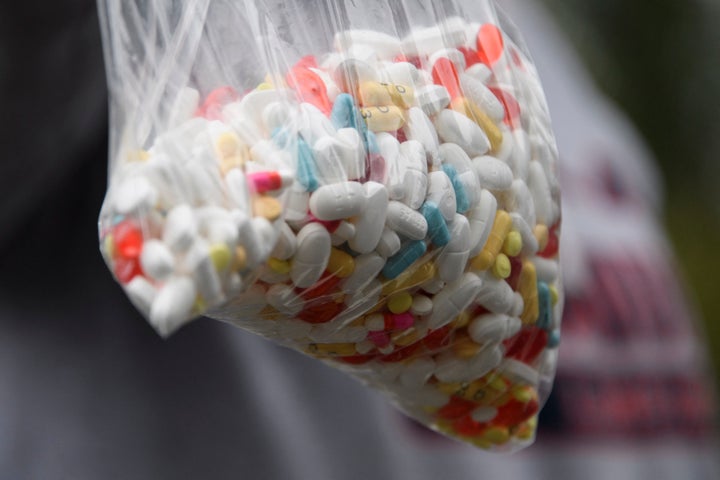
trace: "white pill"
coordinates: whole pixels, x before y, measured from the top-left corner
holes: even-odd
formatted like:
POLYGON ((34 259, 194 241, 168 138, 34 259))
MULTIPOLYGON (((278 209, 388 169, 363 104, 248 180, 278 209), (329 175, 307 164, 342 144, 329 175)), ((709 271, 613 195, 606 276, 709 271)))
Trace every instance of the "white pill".
POLYGON ((196 289, 206 303, 208 307, 214 306, 224 300, 224 296, 220 279, 209 254, 209 246, 205 240, 198 239, 191 248, 182 262, 184 266, 192 276, 195 282, 196 289))
POLYGON ((132 303, 146 315, 149 313, 151 306, 157 295, 157 288, 153 285, 145 278, 143 276, 137 275, 131 281, 124 285, 124 289, 132 303))
POLYGON ((452 282, 458 279, 464 272, 469 256, 469 252, 471 240, 470 233, 470 226, 468 220, 464 215, 456 214, 454 219, 450 226, 450 241, 442 250, 437 259, 438 270, 438 274, 441 279, 446 282, 452 282))
POLYGON ((482 277, 482 288, 474 300, 477 303, 483 306, 493 313, 512 314, 515 303, 515 299, 514 292, 508 283, 491 275, 486 273, 482 277))
POLYGON ((531 158, 531 145, 527 133, 521 129, 516 129, 512 132, 513 142, 512 152, 508 160, 515 178, 516 178, 526 181, 528 176, 529 163, 531 158))
POLYGON ((392 200, 388 204, 387 210, 386 225, 400 235, 412 240, 423 240, 427 234, 428 226, 427 222, 423 215, 417 211, 400 202, 392 200))
POLYGON ((294 93, 286 89, 279 89, 257 90, 249 91, 239 102, 238 113, 244 118, 248 120, 255 126, 263 124, 263 113, 266 107, 270 104, 278 101, 291 102, 293 97, 294 93))
POLYGON ((490 234, 497 210, 497 199, 487 190, 483 189, 480 193, 480 198, 479 202, 468 215, 468 219, 470 224, 470 237, 471 241, 470 256, 472 257, 478 254, 483 248, 490 234))
POLYGON ((439 149, 439 155, 443 162, 453 166, 458 174, 457 179, 462 183, 466 193, 468 195, 471 206, 474 206, 479 199, 479 186, 477 176, 472 168, 472 164, 470 158, 461 147, 452 143, 443 143, 439 149))
POLYGON ((286 102, 275 101, 268 104, 264 109, 262 113, 262 121, 265 128, 266 132, 271 133, 275 130, 289 124, 293 124, 294 120, 294 112, 286 102))
POLYGON ((338 144, 339 148, 340 159, 342 163, 348 180, 356 180, 362 178, 365 174, 365 159, 366 157, 363 142, 358 131, 353 128, 343 128, 338 130, 335 138, 338 144))
POLYGON ((418 141, 423 148, 430 159, 434 159, 437 156, 439 144, 437 133, 431 121, 422 109, 418 107, 411 107, 406 113, 407 120, 403 130, 408 140, 413 140, 418 141))
POLYGON ((311 212, 317 219, 327 221, 338 220, 362 214, 365 210, 367 203, 367 199, 365 195, 365 190, 361 184, 357 182, 343 182, 330 185, 321 186, 310 196, 309 207, 311 212))
POLYGON ((527 186, 531 194, 535 208, 536 218, 537 222, 545 225, 549 225, 553 215, 552 208, 552 201, 550 188, 546 178, 545 172, 541 164, 537 161, 530 161, 528 180, 527 186))
POLYGON ((297 315, 304 308, 304 301, 301 296, 298 295, 291 286, 282 284, 274 284, 267 290, 266 297, 268 303, 281 313, 291 316, 297 315))
POLYGON ((310 147, 314 147, 318 139, 326 137, 332 137, 336 134, 336 130, 329 118, 325 115, 314 105, 306 102, 300 104, 301 115, 298 129, 300 134, 310 147))
POLYGON ((557 280, 559 271, 559 266, 556 260, 544 258, 544 257, 537 256, 530 259, 534 264, 536 269, 537 279, 548 284, 552 284, 557 280))
POLYGON ((498 159, 506 163, 506 164, 511 165, 511 157, 514 147, 514 136, 512 132, 508 127, 504 125, 500 125, 500 129, 502 134, 502 142, 499 149, 494 152, 494 156, 498 159))
POLYGON ((382 257, 389 258, 399 251, 401 247, 401 241, 397 233, 393 230, 387 227, 384 227, 379 241, 376 250, 382 257))
POLYGON ((436 276, 421 284, 420 286, 422 290, 429 294, 434 295, 440 292, 445 286, 445 282, 440 279, 440 278, 436 276))
POLYGON ((525 219, 518 213, 509 213, 513 223, 513 229, 518 231, 520 233, 523 245, 522 249, 522 253, 527 256, 534 255, 539 249, 538 242, 531 228, 525 219))
POLYGON ((174 208, 168 213, 165 224, 163 234, 163 241, 174 251, 179 252, 183 252, 189 249, 194 242, 198 232, 198 226, 192 209, 187 205, 179 205, 174 208))
POLYGON ((414 28, 402 41, 402 51, 407 55, 429 55, 437 51, 447 47, 456 47, 461 46, 466 42, 465 22, 457 16, 446 20, 440 25, 424 28, 414 28))
POLYGON ((450 178, 446 175, 444 171, 434 171, 429 173, 428 177, 429 185, 426 200, 437 205, 444 219, 448 222, 452 221, 456 213, 457 207, 455 191, 452 185, 450 178))
POLYGON ((432 358, 424 357, 420 357, 407 364, 405 369, 400 373, 399 380, 402 385, 408 387, 421 386, 425 384, 432 375, 436 368, 436 364, 432 358))
POLYGON ((388 201, 389 201, 387 189, 380 183, 370 181, 363 184, 366 201, 365 209, 354 219, 355 235, 347 241, 349 245, 355 252, 363 254, 371 252, 376 248, 380 240, 385 224, 388 208, 388 201))
MULTIPOLYGON (((346 221, 341 221, 335 230, 331 235, 333 241, 333 245, 337 246, 341 245, 349 240, 354 238, 356 233, 356 229, 354 225, 346 221)), ((381 230, 382 226, 377 229, 381 230)))
POLYGON ((513 181, 513 175, 512 171, 508 165, 495 157, 494 156, 479 156, 472 159, 472 167, 479 181, 482 188, 501 191, 510 189, 513 181))
POLYGON ((285 222, 280 222, 278 242, 276 244, 271 254, 272 257, 282 260, 287 260, 293 256, 297 248, 297 240, 293 231, 285 222))
POLYGON ((140 258, 142 269, 145 274, 154 280, 161 281, 169 277, 173 272, 175 268, 175 260, 173 255, 169 248, 161 241, 156 239, 150 239, 144 242, 140 258))
POLYGON ((496 123, 500 123, 503 119, 505 115, 505 110, 502 103, 484 83, 467 74, 460 74, 460 85, 464 95, 492 119, 496 123))
POLYGON ((486 65, 482 63, 476 63, 465 70, 466 74, 483 83, 483 84, 487 84, 491 80, 493 73, 491 69, 486 65))
POLYGON ((413 296, 410 312, 414 315, 419 316, 424 316, 429 314, 432 312, 433 304, 432 300, 428 297, 421 294, 417 294, 413 296))
POLYGON ((434 374, 441 382, 467 382, 472 381, 483 376, 499 365, 503 358, 503 353, 501 347, 497 345, 493 345, 486 348, 481 349, 479 353, 473 357, 468 359, 462 359, 458 357, 451 351, 444 352, 436 357, 436 368, 434 374))
POLYGON ((418 84, 419 76, 418 70, 412 63, 406 62, 388 63, 390 62, 384 64, 384 68, 382 74, 383 79, 389 83, 397 85, 406 85, 410 86, 418 84))
POLYGON ((295 183, 283 193, 283 210, 284 217, 287 222, 292 224, 305 222, 308 217, 308 207, 310 194, 301 186, 297 183, 295 183))
POLYGON ((425 150, 420 142, 412 140, 408 140, 400 145, 400 155, 398 160, 400 164, 400 170, 403 175, 404 192, 403 203, 414 209, 418 210, 425 200, 428 188, 427 165, 425 150))
POLYGON ((237 208, 245 212, 249 212, 249 191, 245 175, 240 168, 234 168, 227 172, 224 178, 229 199, 231 201, 232 207, 237 208))
POLYGON ((298 288, 306 288, 316 283, 320 278, 327 266, 331 251, 331 240, 328 232, 320 223, 309 223, 301 229, 297 236, 298 245, 296 253, 291 262, 291 268, 290 275, 293 282, 298 288))
POLYGON ((445 142, 455 143, 465 150, 468 155, 472 156, 483 155, 490 149, 490 143, 486 135, 476 123, 461 113, 448 109, 444 109, 435 117, 435 124, 438 135, 445 142))
POLYGON ((511 382, 522 385, 527 385, 535 387, 539 385, 540 377, 539 372, 526 363, 510 358, 505 358, 501 363, 498 370, 502 375, 508 378, 511 382))
POLYGON ((196 89, 188 87, 183 87, 179 91, 168 116, 168 128, 171 129, 191 119, 194 115, 199 105, 200 95, 196 89))
POLYGON ((382 269, 385 264, 385 259, 378 254, 374 253, 368 253, 355 257, 355 268, 352 274, 343 280, 340 287, 344 293, 352 293, 362 289, 376 277, 382 269))
POLYGON ((170 278, 163 286, 160 290, 151 307, 149 317, 150 323, 161 336, 165 337, 172 333, 190 320, 191 311, 196 300, 196 291, 194 283, 190 278, 182 276, 170 278))
POLYGON ((474 318, 468 326, 468 332, 473 341, 479 344, 492 343, 498 343, 516 334, 522 326, 520 319, 503 314, 488 313, 474 318))
POLYGON ((430 69, 434 66, 435 62, 441 58, 445 58, 451 61, 455 67, 458 72, 464 71, 466 67, 466 60, 464 54, 455 48, 443 48, 438 50, 430 55, 428 60, 429 60, 430 69))
POLYGON ((447 107, 450 103, 450 96, 446 88, 440 85, 436 85, 432 83, 416 90, 415 94, 416 102, 426 115, 431 116, 435 115, 447 107))
POLYGON ((428 318, 428 326, 432 329, 437 329, 447 324, 451 321, 464 310, 473 302, 483 286, 483 282, 478 276, 468 272, 454 282, 448 284, 438 293, 433 298, 433 312, 428 318))
POLYGON ((333 44, 336 51, 340 52, 345 51, 353 45, 360 45, 370 47, 381 59, 391 59, 401 53, 401 47, 400 40, 396 37, 380 32, 373 30, 364 30, 356 29, 339 32, 335 35, 333 44))
POLYGON ((317 172, 318 181, 324 185, 330 185, 346 181, 347 177, 343 158, 343 146, 333 137, 327 136, 318 139, 313 146, 313 150, 317 172))
POLYGON ((498 410, 497 408, 488 406, 483 406, 477 408, 472 411, 471 416, 473 420, 480 423, 484 423, 489 422, 497 416, 498 410))
POLYGON ((157 189, 150 182, 146 177, 138 176, 125 180, 114 189, 113 198, 113 205, 117 213, 124 215, 144 214, 155 206, 158 200, 159 196, 157 189))
POLYGON ((360 84, 367 81, 379 81, 377 70, 372 65, 359 59, 350 58, 340 62, 335 68, 332 75, 334 81, 343 92, 355 92, 360 84))

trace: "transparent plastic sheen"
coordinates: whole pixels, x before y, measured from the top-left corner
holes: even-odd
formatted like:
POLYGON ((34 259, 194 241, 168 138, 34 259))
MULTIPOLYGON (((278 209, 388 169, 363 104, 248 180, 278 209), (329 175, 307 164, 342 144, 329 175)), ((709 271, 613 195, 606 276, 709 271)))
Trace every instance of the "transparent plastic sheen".
POLYGON ((100 250, 119 284, 160 335, 166 336, 201 315, 228 322, 328 363, 387 395, 397 407, 434 430, 484 449, 514 451, 533 442, 538 413, 552 386, 559 342, 562 293, 558 263, 560 212, 556 146, 541 85, 525 44, 492 1, 193 1, 100 0, 111 106, 108 192, 99 219, 100 250))

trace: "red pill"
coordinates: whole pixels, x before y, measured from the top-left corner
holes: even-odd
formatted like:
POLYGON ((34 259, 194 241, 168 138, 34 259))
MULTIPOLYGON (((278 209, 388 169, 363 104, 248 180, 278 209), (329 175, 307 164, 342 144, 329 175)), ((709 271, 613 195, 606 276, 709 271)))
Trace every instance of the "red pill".
POLYGON ((477 51, 473 49, 463 46, 457 48, 463 55, 465 59, 466 65, 466 69, 476 64, 481 62, 480 58, 477 51))
POLYGON ((126 258, 120 257, 115 260, 113 268, 113 272, 120 283, 125 284, 131 281, 135 277, 139 275, 143 275, 139 260, 138 258, 126 258))
POLYGON ((459 418, 469 414, 477 407, 477 403, 454 396, 452 396, 447 404, 440 408, 436 413, 439 417, 450 420, 459 418))
POLYGON ((142 233, 138 227, 131 221, 125 220, 115 226, 113 232, 113 237, 116 255, 124 258, 131 259, 138 258, 142 250, 143 242, 143 238, 142 233))
POLYGON ((504 43, 501 31, 495 25, 489 24, 483 24, 480 29, 477 36, 477 50, 480 60, 487 65, 491 66, 501 58, 504 48, 504 43))
POLYGON ((226 105, 237 100, 239 97, 236 90, 229 86, 223 86, 225 87, 220 87, 210 92, 201 106, 197 110, 196 115, 204 117, 213 120, 221 119, 222 108, 226 105))
POLYGON ((478 422, 474 420, 470 414, 466 414, 453 422, 452 427, 458 435, 468 437, 475 437, 480 435, 488 428, 489 424, 484 422, 478 422))
POLYGON ((452 337, 450 324, 432 331, 422 340, 423 345, 430 351, 435 351, 440 350, 446 347, 450 344, 452 337))
POLYGON ((457 71, 453 63, 448 58, 442 57, 437 60, 433 66, 432 71, 432 76, 434 84, 445 86, 452 100, 461 96, 462 96, 462 92, 457 71))
POLYGON ((520 105, 513 95, 499 88, 490 86, 489 89, 503 105, 505 113, 503 120, 505 124, 512 128, 520 126, 520 105))
POLYGON ((522 329, 519 333, 503 342, 506 349, 505 357, 512 358, 530 365, 536 359, 546 346, 548 341, 548 335, 546 331, 534 326, 530 326, 522 329))
POLYGON ((539 404, 536 398, 524 403, 515 399, 511 399, 506 404, 499 407, 497 416, 490 422, 495 425, 500 425, 510 427, 515 426, 529 419, 539 411, 539 404))

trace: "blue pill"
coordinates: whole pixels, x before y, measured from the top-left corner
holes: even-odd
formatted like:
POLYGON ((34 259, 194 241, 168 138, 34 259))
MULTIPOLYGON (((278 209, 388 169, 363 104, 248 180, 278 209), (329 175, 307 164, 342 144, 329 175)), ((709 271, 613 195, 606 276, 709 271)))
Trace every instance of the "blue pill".
POLYGON ((548 286, 545 282, 540 281, 537 285, 539 304, 539 317, 537 323, 538 327, 545 330, 549 330, 552 325, 552 304, 550 290, 548 286))
POLYGON ((425 253, 427 248, 424 241, 420 240, 408 242, 401 247, 400 251, 388 259, 382 271, 383 275, 388 279, 392 279, 396 278, 425 253))
POLYGON ((428 225, 428 237, 434 246, 441 247, 447 245, 451 238, 449 230, 440 210, 438 206, 433 202, 427 201, 420 207, 420 212, 424 217, 428 225))
POLYGON ((470 201, 464 186, 458 177, 455 167, 449 164, 444 164, 442 168, 446 175, 450 178, 456 197, 456 209, 457 213, 464 213, 468 211, 470 207, 470 201))

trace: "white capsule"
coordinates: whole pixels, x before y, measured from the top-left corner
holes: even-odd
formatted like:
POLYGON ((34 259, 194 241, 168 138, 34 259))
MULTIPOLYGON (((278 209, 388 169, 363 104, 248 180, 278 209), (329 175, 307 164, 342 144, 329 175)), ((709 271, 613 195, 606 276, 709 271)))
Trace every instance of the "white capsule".
POLYGON ((473 341, 479 344, 494 343, 498 343, 516 334, 522 326, 522 322, 519 318, 513 317, 503 314, 488 313, 477 317, 472 320, 468 327, 468 332, 473 341))
POLYGON ((381 156, 384 158, 387 168, 385 183, 388 193, 390 199, 396 200, 400 200, 405 196, 404 185, 404 178, 401 174, 400 167, 400 144, 394 136, 385 132, 380 132, 376 134, 376 139, 381 156))
POLYGON ((483 287, 475 298, 475 302, 487 308, 490 312, 504 314, 512 314, 515 306, 515 299, 514 292, 508 283, 495 277, 491 274, 487 274, 482 275, 483 287))
POLYGON ((510 189, 513 181, 513 175, 512 171, 508 165, 500 160, 492 156, 479 156, 472 159, 472 167, 479 181, 482 188, 499 191, 510 189))
POLYGON ((159 195, 157 190, 146 177, 136 176, 124 181, 114 189, 113 196, 113 205, 116 212, 122 215, 142 215, 146 213, 156 205, 159 195))
POLYGON ((513 140, 512 143, 513 145, 511 155, 509 156, 508 161, 513 172, 514 178, 526 181, 528 176, 529 163, 531 158, 531 145, 527 133, 521 129, 515 129, 512 133, 513 140))
POLYGON ((146 315, 147 315, 157 295, 157 288, 141 275, 136 275, 131 281, 124 285, 124 289, 132 303, 146 315))
POLYGON ((470 233, 470 226, 468 220, 464 215, 456 214, 454 219, 450 226, 450 241, 442 250, 437 259, 438 270, 438 274, 441 279, 446 282, 452 282, 460 278, 465 269, 469 256, 469 252, 471 240, 470 233))
POLYGON ((404 194, 402 201, 411 208, 418 210, 425 200, 428 188, 427 165, 425 150, 419 141, 409 140, 400 145, 400 155, 398 160, 400 164, 400 170, 403 174, 404 194))
POLYGON ((416 102, 425 114, 429 116, 433 116, 449 106, 450 102, 450 96, 446 88, 440 85, 436 85, 432 83, 416 90, 415 93, 416 102))
POLYGON ((509 213, 513 223, 513 229, 518 231, 520 233, 523 245, 522 249, 522 253, 527 256, 534 255, 539 249, 538 242, 527 222, 519 213, 509 213))
POLYGON ((483 286, 483 282, 478 276, 468 272, 454 282, 448 284, 438 293, 433 298, 433 312, 428 318, 428 326, 432 329, 437 329, 447 324, 463 311, 473 302, 483 286))
POLYGON ((397 233, 393 230, 387 227, 384 227, 379 241, 376 248, 377 253, 385 258, 389 258, 399 251, 401 247, 401 241, 397 233))
POLYGON ((347 241, 350 247, 356 252, 362 254, 372 252, 377 246, 382 234, 386 219, 388 208, 388 195, 387 190, 382 184, 370 181, 362 185, 365 193, 366 203, 365 209, 354 219, 355 235, 347 241))
POLYGON ((144 242, 140 258, 142 269, 145 274, 154 280, 161 281, 169 277, 173 272, 175 268, 175 259, 169 248, 161 241, 156 239, 150 239, 144 242))
POLYGON ((319 187, 310 197, 309 206, 311 212, 317 219, 327 221, 338 220, 362 214, 365 210, 367 203, 367 199, 365 195, 365 190, 361 184, 357 182, 343 182, 319 187))
POLYGON ((180 276, 170 278, 162 287, 152 304, 150 311, 149 318, 150 323, 161 336, 166 337, 175 331, 190 320, 191 311, 196 299, 196 290, 193 282, 189 277, 180 276))
POLYGON ((465 21, 458 17, 453 17, 445 20, 439 25, 431 27, 413 29, 402 41, 402 51, 407 55, 429 55, 442 49, 461 46, 466 42, 465 21))
POLYGON ((340 158, 345 169, 347 179, 352 180, 356 180, 362 178, 365 174, 366 167, 365 162, 366 157, 363 142, 358 131, 353 128, 343 128, 338 130, 336 137, 340 148, 340 158))
POLYGON ((491 232, 497 210, 497 199, 487 190, 483 189, 480 193, 480 198, 479 202, 468 215, 468 219, 470 224, 470 257, 477 255, 483 248, 491 232))
POLYGON ((399 39, 387 34, 373 30, 364 30, 357 29, 353 30, 348 30, 336 33, 333 44, 336 51, 341 52, 348 50, 352 45, 359 45, 371 48, 381 59, 391 59, 401 53, 401 45, 399 39))
POLYGON ((268 303, 281 313, 290 316, 296 315, 304 308, 304 301, 302 297, 297 294, 291 286, 282 284, 274 284, 266 291, 266 298, 268 303))
POLYGON ((386 225, 400 235, 412 240, 423 240, 427 234, 428 226, 427 222, 422 214, 415 210, 400 202, 394 200, 389 202, 387 209, 386 225))
POLYGON ((429 185, 426 200, 437 205, 444 219, 448 222, 452 221, 456 213, 457 207, 455 191, 452 185, 450 178, 446 175, 444 171, 433 171, 428 174, 429 185))
POLYGON ((530 162, 529 171, 528 182, 527 186, 531 194, 535 208, 537 222, 545 225, 549 225, 552 218, 552 201, 550 189, 543 167, 539 162, 534 160, 530 162))
POLYGON ((174 251, 179 252, 183 252, 190 248, 194 242, 198 232, 197 223, 192 209, 187 205, 179 205, 168 212, 163 233, 163 241, 174 251))
POLYGON ((291 262, 291 270, 290 275, 293 282, 298 288, 305 288, 309 287, 318 281, 327 266, 331 251, 331 242, 329 233, 323 226, 318 223, 309 223, 301 229, 297 236, 298 245, 296 253, 291 262))
POLYGON ((469 75, 465 74, 460 74, 460 85, 465 96, 485 113, 496 123, 501 123, 505 115, 505 111, 503 105, 493 92, 480 81, 469 75))
POLYGON ((454 383, 457 382, 470 382, 483 376, 499 365, 503 358, 503 353, 500 346, 496 345, 479 350, 478 354, 468 359, 463 359, 458 357, 451 351, 443 352, 436 357, 436 368, 434 373, 435 377, 442 382, 454 383))
POLYGON ((529 225, 534 225, 537 223, 534 203, 533 198, 525 182, 520 179, 515 179, 512 184, 508 204, 508 212, 518 212, 529 225))
POLYGON ((438 135, 444 142, 455 143, 465 150, 468 155, 472 156, 483 155, 490 149, 490 143, 487 136, 476 123, 461 113, 448 109, 444 109, 435 118, 435 125, 438 135))

